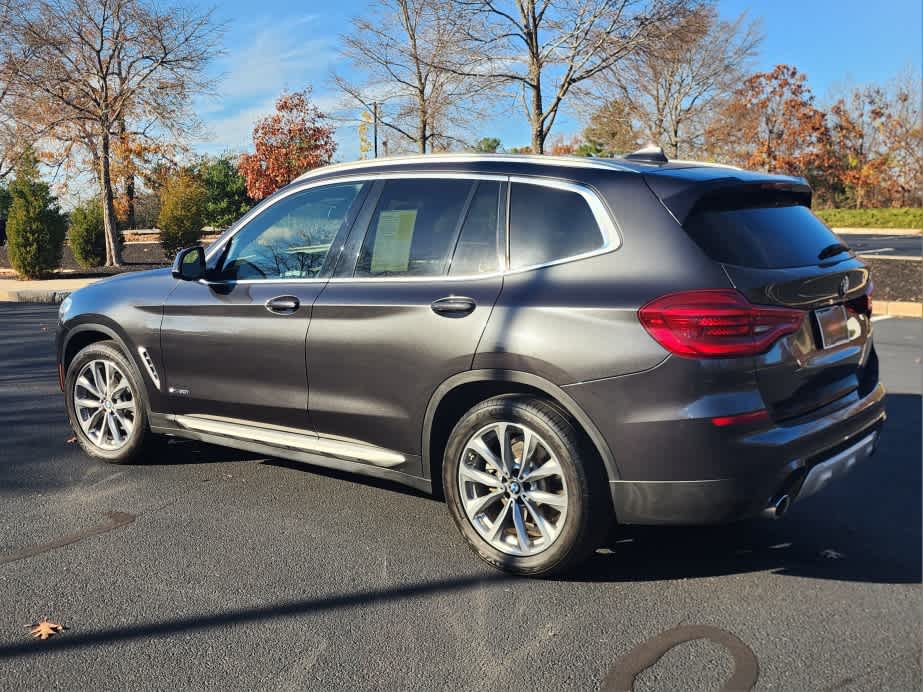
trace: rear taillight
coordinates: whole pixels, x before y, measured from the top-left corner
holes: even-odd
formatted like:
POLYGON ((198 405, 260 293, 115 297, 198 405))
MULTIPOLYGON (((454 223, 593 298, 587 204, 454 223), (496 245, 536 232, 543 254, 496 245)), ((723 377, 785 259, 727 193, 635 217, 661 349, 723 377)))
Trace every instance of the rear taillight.
POLYGON ((873 309, 872 295, 874 288, 873 282, 869 281, 866 293, 848 302, 846 306, 859 314, 863 314, 871 318, 873 309))
POLYGON ((640 321, 649 334, 662 346, 674 354, 686 357, 728 357, 757 355, 766 351, 781 337, 799 329, 807 313, 799 310, 753 305, 737 290, 721 289, 693 291, 666 295, 649 302, 639 310, 640 321))

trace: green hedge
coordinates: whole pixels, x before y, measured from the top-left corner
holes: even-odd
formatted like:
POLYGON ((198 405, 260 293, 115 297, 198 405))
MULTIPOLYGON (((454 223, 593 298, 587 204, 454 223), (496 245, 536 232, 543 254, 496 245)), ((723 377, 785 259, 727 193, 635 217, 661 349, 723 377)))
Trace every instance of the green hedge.
POLYGON ((829 226, 843 228, 923 228, 923 208, 878 208, 876 209, 815 209, 814 213, 829 226))
POLYGON ((68 234, 69 243, 74 256, 79 265, 84 268, 96 267, 105 264, 106 256, 106 247, 102 207, 99 199, 93 198, 73 210, 70 215, 70 226, 68 234))

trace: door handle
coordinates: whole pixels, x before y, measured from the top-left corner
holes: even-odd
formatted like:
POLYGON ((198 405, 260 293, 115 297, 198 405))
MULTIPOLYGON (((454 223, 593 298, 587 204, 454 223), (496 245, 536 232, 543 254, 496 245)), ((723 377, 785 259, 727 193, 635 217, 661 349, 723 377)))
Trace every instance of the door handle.
POLYGON ((466 297, 449 296, 434 301, 431 305, 431 309, 437 314, 442 316, 456 318, 463 317, 473 312, 476 307, 476 303, 473 299, 466 297))
POLYGON ((289 314, 293 313, 299 308, 300 302, 298 298, 294 296, 287 295, 273 298, 268 300, 265 304, 266 309, 276 314, 289 314))

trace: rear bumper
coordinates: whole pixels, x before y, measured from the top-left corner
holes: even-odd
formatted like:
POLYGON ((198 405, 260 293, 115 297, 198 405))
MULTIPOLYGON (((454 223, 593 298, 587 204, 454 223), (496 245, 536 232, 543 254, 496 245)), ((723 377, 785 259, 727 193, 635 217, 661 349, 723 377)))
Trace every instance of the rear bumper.
MULTIPOLYGON (((870 456, 876 448, 880 431, 886 417, 884 405, 885 388, 880 383, 866 397, 830 415, 793 425, 781 425, 740 438, 727 445, 715 445, 709 450, 717 469, 729 469, 729 455, 735 457, 741 472, 724 477, 683 480, 617 480, 610 483, 618 521, 627 524, 672 524, 695 525, 726 523, 755 516, 784 494, 795 500, 807 497, 848 472, 858 462, 870 456)), ((682 462, 682 454, 694 454, 701 460, 702 450, 679 449, 676 455, 677 464, 682 462)))

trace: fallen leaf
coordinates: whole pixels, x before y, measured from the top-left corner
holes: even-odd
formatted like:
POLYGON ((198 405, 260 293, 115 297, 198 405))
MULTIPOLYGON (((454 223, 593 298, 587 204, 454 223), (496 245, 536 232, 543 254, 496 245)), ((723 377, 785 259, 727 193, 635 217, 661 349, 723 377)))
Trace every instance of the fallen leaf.
POLYGON ((52 622, 45 618, 31 625, 25 625, 30 629, 30 633, 33 638, 38 638, 42 640, 46 640, 56 634, 60 633, 68 628, 64 625, 52 622))
POLYGON ((826 549, 821 552, 821 556, 828 559, 842 559, 845 555, 835 550, 831 549, 826 549))
POLYGON ((72 444, 76 442, 77 441, 77 437, 75 435, 70 437, 66 440, 67 445, 68 444, 72 444))

